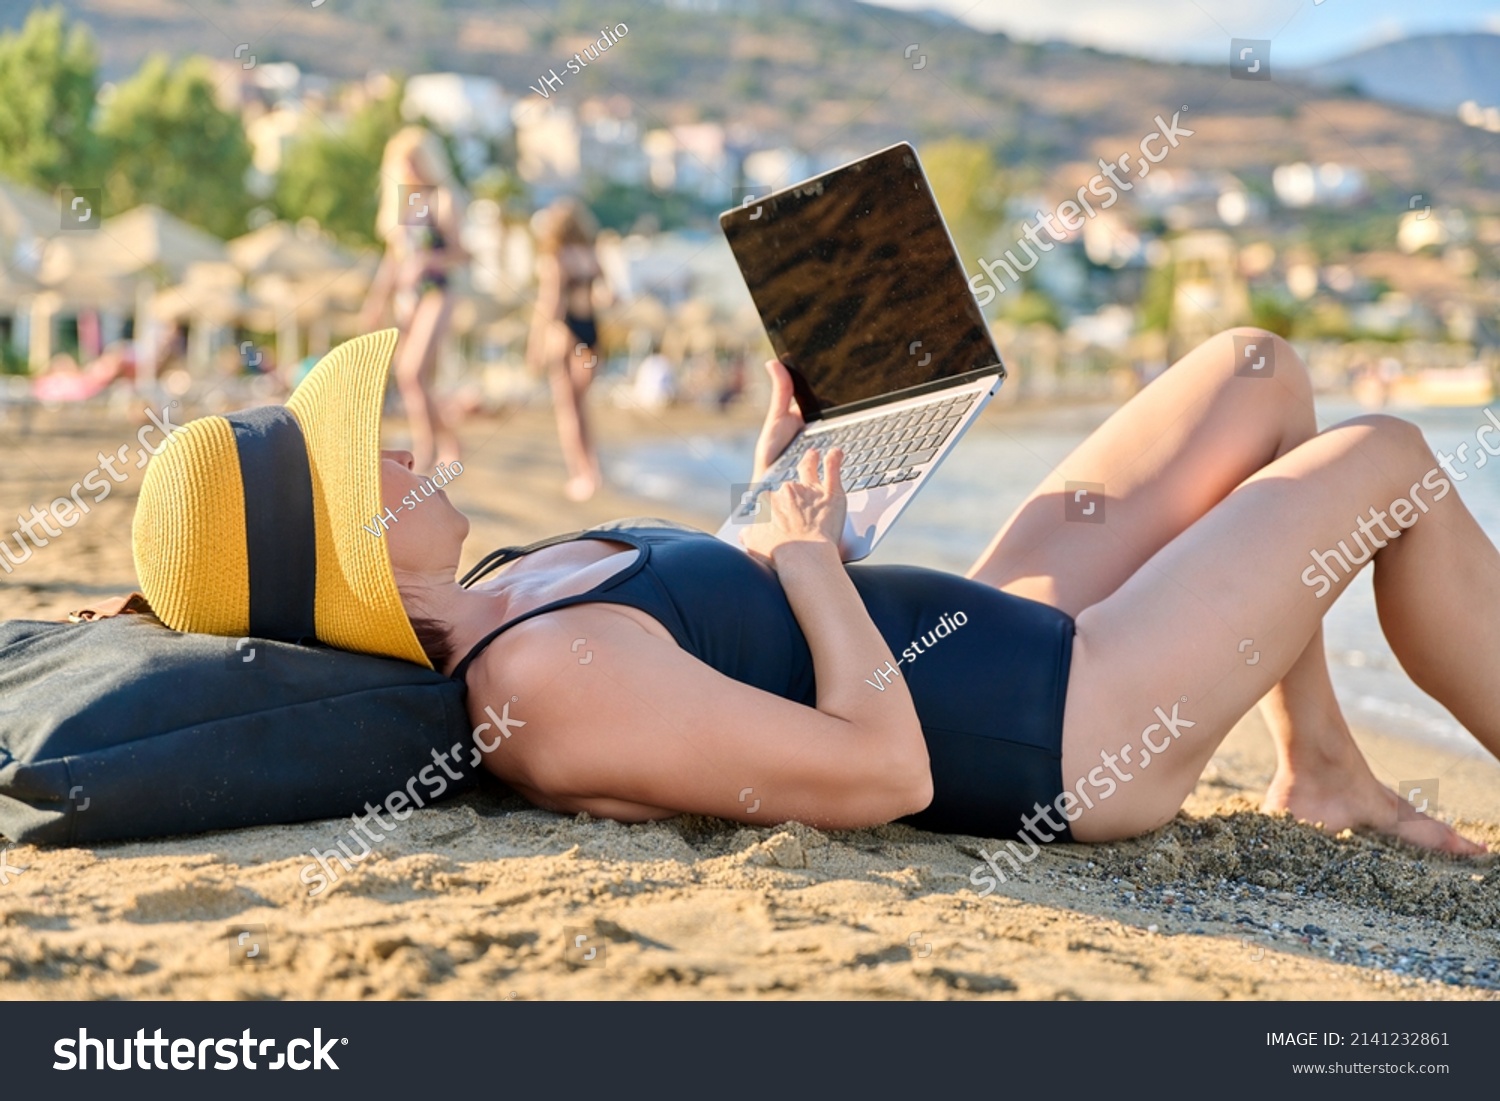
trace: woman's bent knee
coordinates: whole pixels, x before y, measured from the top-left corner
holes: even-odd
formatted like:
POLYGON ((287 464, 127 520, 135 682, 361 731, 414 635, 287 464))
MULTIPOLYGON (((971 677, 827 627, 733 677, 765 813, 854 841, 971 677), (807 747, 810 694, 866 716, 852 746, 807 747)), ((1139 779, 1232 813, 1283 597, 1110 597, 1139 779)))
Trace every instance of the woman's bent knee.
POLYGON ((1383 449, 1392 454, 1410 458, 1420 463, 1435 463, 1434 454, 1421 429, 1413 422, 1388 414, 1372 413, 1355 417, 1335 425, 1330 431, 1351 429, 1360 430, 1383 449))

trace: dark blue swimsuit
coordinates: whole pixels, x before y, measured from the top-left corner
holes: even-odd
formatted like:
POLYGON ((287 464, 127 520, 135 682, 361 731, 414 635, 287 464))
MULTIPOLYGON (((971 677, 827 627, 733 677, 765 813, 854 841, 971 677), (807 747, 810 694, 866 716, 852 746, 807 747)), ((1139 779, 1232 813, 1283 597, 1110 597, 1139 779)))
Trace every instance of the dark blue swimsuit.
MULTIPOLYGON (((1062 789, 1061 733, 1074 630, 1073 618, 1057 609, 954 575, 911 565, 851 565, 846 568, 873 622, 889 646, 913 698, 927 745, 935 791, 930 807, 902 821, 926 829, 991 837, 1013 835, 1038 803, 1051 803, 1062 789)), ((773 570, 708 533, 659 520, 630 519, 486 556, 462 581, 467 587, 523 553, 579 538, 619 541, 638 548, 637 561, 591 590, 545 604, 494 629, 468 653, 452 675, 459 680, 486 646, 511 626, 537 615, 582 603, 614 603, 636 608, 660 622, 686 652, 735 680, 811 707, 817 703, 811 651, 773 570)), ((891 674, 870 670, 870 692, 881 690, 891 674)))

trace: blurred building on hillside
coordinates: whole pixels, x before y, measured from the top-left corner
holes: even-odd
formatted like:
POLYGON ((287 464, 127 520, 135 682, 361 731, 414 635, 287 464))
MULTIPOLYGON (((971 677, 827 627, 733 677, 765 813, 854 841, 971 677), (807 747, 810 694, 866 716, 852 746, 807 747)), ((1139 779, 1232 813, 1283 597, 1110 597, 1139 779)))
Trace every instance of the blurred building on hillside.
POLYGON ((1302 209, 1315 206, 1344 207, 1356 204, 1369 197, 1367 174, 1361 168, 1329 162, 1315 166, 1304 161, 1277 166, 1272 172, 1272 183, 1278 202, 1291 209, 1302 209))
POLYGON ((641 143, 641 127, 634 117, 631 101, 622 96, 586 99, 578 110, 579 167, 582 178, 588 182, 603 181, 628 187, 645 187, 649 180, 649 161, 641 143))

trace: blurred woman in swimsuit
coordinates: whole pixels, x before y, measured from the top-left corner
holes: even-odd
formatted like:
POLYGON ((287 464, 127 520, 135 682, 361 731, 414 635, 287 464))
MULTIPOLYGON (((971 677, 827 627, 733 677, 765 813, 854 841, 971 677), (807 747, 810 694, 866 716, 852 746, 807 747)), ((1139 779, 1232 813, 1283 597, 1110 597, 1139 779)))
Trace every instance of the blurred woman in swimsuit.
POLYGON ((407 413, 413 453, 420 468, 428 471, 438 462, 451 463, 460 457, 459 443, 432 392, 438 352, 447 331, 453 304, 449 291, 450 273, 468 257, 460 242, 465 196, 451 173, 442 143, 427 129, 410 125, 393 136, 386 146, 381 169, 381 197, 376 230, 387 247, 369 292, 361 320, 363 329, 375 329, 387 306, 394 305, 396 323, 402 335, 392 370, 407 413))
POLYGON ((534 369, 546 371, 550 380, 560 442, 567 471, 566 494, 573 501, 588 500, 603 483, 598 458, 587 418, 585 400, 600 355, 594 302, 596 283, 603 281, 594 243, 598 228, 590 212, 574 199, 562 199, 538 213, 534 221, 537 255, 538 295, 527 347, 527 361, 534 369))

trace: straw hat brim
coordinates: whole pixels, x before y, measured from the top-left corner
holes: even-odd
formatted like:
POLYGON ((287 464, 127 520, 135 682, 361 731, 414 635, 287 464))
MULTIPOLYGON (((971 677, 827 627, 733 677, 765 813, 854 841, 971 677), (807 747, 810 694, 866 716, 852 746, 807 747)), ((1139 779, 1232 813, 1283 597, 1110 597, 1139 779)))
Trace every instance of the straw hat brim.
MULTIPOLYGON (((304 440, 311 494, 311 516, 297 521, 310 525, 315 575, 311 591, 311 618, 318 641, 340 648, 401 659, 432 668, 403 608, 384 536, 370 531, 381 512, 381 421, 388 371, 398 338, 393 328, 352 339, 330 351, 312 370, 284 405, 304 440)), ((231 419, 214 416, 189 422, 152 461, 144 479, 133 530, 135 559, 142 590, 161 620, 174 629, 238 637, 253 635, 251 579, 253 538, 246 518, 264 514, 265 495, 296 496, 284 486, 246 483, 242 451, 231 419)), ((281 580, 261 565, 255 573, 261 604, 281 580)), ((288 588, 295 591, 306 578, 286 578, 288 588)))

